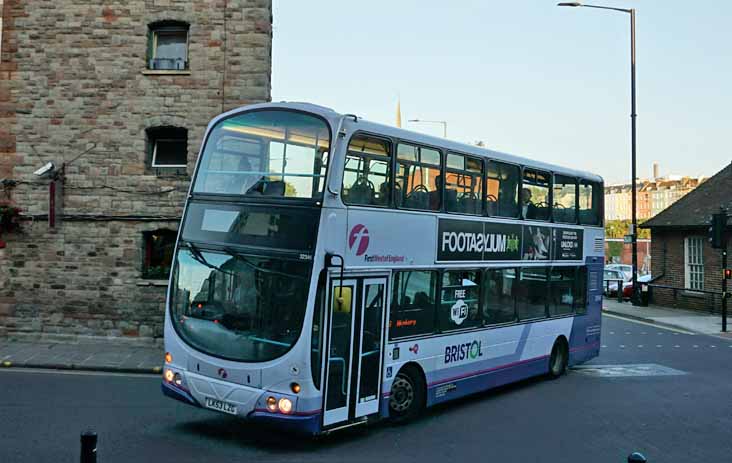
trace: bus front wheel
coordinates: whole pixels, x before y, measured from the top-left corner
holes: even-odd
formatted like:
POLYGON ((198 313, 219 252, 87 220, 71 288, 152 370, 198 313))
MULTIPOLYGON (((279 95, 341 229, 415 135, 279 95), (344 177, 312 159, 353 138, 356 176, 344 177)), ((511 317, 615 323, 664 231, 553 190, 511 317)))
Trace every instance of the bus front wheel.
POLYGON ((399 371, 392 383, 389 404, 390 417, 396 422, 404 422, 417 416, 425 405, 426 387, 424 377, 416 367, 408 366, 399 371))
POLYGON ((563 375, 566 371, 568 363, 568 347, 564 338, 557 338, 552 349, 549 364, 549 377, 552 379, 556 379, 563 375))

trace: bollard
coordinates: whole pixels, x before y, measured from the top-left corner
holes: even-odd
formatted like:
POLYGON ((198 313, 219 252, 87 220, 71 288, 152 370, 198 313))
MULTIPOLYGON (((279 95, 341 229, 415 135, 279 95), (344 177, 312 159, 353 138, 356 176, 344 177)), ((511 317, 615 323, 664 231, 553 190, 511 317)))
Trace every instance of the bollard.
POLYGON ((627 458, 628 463, 645 463, 648 461, 647 460, 642 454, 638 452, 635 452, 630 455, 629 454, 628 459, 627 458))
POLYGON ((97 434, 90 430, 81 433, 81 450, 80 463, 97 463, 97 434))

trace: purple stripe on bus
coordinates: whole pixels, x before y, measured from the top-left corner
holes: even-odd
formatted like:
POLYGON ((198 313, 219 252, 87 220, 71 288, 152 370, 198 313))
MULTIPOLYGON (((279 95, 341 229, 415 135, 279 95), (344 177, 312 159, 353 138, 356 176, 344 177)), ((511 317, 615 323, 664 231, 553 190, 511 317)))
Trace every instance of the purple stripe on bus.
POLYGON ((570 349, 570 352, 574 352, 578 351, 591 349, 596 348, 600 346, 600 342, 597 342, 589 344, 586 345, 573 348, 570 349))
POLYGON ((542 359, 550 357, 548 355, 544 355, 529 359, 510 363, 495 367, 465 374, 433 382, 428 384, 428 387, 432 387, 438 385, 453 381, 481 375, 487 373, 497 370, 505 369, 511 367, 542 359))

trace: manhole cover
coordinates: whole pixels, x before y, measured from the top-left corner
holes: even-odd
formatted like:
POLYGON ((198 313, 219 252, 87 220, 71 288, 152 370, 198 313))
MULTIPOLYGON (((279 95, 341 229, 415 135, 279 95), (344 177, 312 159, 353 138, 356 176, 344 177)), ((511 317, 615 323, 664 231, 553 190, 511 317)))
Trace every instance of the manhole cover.
POLYGON ((684 375, 688 373, 661 365, 655 364, 627 364, 625 365, 587 365, 574 367, 573 370, 586 375, 598 377, 634 377, 657 376, 667 376, 684 375))

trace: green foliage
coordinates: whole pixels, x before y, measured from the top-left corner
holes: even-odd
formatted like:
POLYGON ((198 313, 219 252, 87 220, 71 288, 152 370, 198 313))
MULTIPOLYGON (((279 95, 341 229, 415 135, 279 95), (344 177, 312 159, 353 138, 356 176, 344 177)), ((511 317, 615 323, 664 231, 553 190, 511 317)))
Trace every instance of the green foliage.
MULTIPOLYGON (((629 220, 611 220, 605 222, 605 234, 606 238, 623 238, 628 232, 630 227, 631 221, 629 220)), ((638 238, 650 238, 650 229, 642 229, 638 228, 638 238)))

